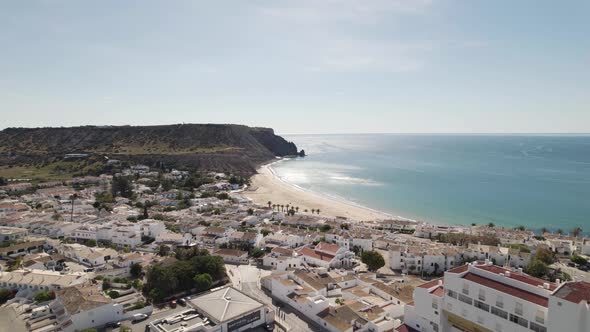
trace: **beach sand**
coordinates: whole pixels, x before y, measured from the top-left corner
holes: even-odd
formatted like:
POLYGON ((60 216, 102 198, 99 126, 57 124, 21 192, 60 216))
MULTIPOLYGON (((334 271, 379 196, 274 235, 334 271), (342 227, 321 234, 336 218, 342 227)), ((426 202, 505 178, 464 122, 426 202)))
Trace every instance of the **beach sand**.
POLYGON ((267 206, 269 200, 274 204, 287 204, 298 206, 299 210, 298 214, 311 214, 311 209, 320 209, 320 216, 332 218, 340 217, 360 221, 369 221, 379 219, 389 219, 393 216, 350 203, 301 189, 285 182, 275 176, 269 167, 269 165, 265 165, 258 169, 258 173, 251 180, 251 186, 244 191, 243 195, 247 197, 258 205, 267 206), (309 212, 307 213, 303 212, 306 208, 309 212))

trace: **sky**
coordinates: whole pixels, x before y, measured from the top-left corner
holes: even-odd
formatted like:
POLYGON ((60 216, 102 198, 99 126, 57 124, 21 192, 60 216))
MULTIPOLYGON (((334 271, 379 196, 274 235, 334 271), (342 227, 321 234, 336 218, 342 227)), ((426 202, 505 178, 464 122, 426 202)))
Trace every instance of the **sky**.
POLYGON ((590 131, 590 1, 526 1, 358 0, 313 0, 117 1, 42 0, 18 1, 0 0, 0 128, 88 125, 142 125, 188 123, 235 123, 274 128, 277 133, 586 133, 590 131))

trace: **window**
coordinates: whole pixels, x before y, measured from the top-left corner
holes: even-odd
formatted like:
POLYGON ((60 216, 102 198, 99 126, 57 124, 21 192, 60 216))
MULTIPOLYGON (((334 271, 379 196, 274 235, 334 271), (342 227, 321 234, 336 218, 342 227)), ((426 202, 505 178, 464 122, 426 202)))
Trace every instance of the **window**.
POLYGON ((497 296, 496 302, 496 306, 499 308, 503 308, 503 300, 502 296, 497 296))
POLYGON ((506 319, 508 319, 508 313, 505 311, 499 309, 495 307, 492 307, 491 309, 491 313, 499 317, 506 319))
POLYGON ((464 282, 463 284, 462 293, 466 295, 469 295, 469 284, 468 284, 464 282))
POLYGON ((538 309, 536 313, 535 320, 536 322, 541 324, 545 324, 545 315, 543 311, 539 310, 538 309))
POLYGON ((485 301, 486 297, 485 296, 485 291, 483 289, 479 289, 479 294, 478 296, 479 300, 484 301, 485 301))
POLYGON ((451 290, 447 290, 447 294, 448 296, 453 298, 456 299, 457 299, 457 293, 455 291, 451 290))
POLYGON ((547 328, 538 324, 534 322, 530 322, 530 328, 532 331, 539 332, 547 332, 547 328))
POLYGON ((510 321, 514 323, 518 324, 524 327, 528 327, 528 321, 525 319, 516 315, 512 314, 510 314, 510 321))
POLYGON ((465 303, 472 305, 473 303, 472 299, 462 294, 459 294, 459 300, 465 303))
POLYGON ((438 332, 439 330, 438 324, 437 324, 433 322, 429 323, 431 324, 433 331, 438 332))
POLYGON ((484 311, 489 312, 489 310, 490 306, 480 301, 475 300, 474 302, 474 306, 479 309, 484 311))
POLYGON ((434 309, 438 309, 438 303, 436 299, 433 299, 432 302, 432 308, 434 309))
POLYGON ((518 302, 516 302, 515 306, 514 313, 521 316, 523 315, 523 307, 522 303, 518 302))

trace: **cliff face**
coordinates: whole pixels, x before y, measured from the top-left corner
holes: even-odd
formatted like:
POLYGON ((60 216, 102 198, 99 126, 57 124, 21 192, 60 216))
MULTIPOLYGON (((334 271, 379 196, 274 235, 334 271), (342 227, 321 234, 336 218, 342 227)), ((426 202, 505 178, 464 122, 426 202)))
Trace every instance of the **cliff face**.
POLYGON ((99 127, 93 126, 62 128, 8 128, 0 132, 0 165, 26 165, 55 162, 63 159, 64 155, 70 153, 88 153, 94 156, 104 156, 114 159, 126 160, 151 165, 162 162, 171 167, 189 167, 205 170, 225 171, 244 174, 253 174, 258 164, 271 160, 276 156, 297 155, 296 145, 276 135, 272 129, 264 128, 254 128, 238 125, 196 124, 182 124, 184 125, 99 127))

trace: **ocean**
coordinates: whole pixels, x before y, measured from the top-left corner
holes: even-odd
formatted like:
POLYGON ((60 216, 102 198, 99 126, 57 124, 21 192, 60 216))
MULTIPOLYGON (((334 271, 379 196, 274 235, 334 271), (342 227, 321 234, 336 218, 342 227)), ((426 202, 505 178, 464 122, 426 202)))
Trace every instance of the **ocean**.
POLYGON ((453 135, 345 134, 339 135, 284 135, 309 155, 303 158, 287 159, 272 165, 273 170, 282 180, 305 189, 399 216, 439 224, 487 224, 491 222, 498 226, 513 227, 522 225, 535 231, 545 226, 551 230, 563 229, 566 233, 578 226, 583 228, 586 234, 590 229, 590 136, 522 135, 453 135))

